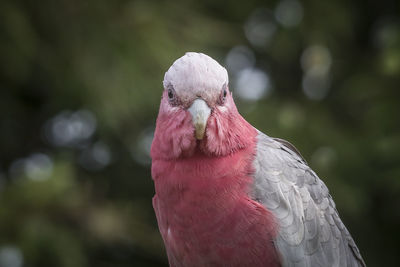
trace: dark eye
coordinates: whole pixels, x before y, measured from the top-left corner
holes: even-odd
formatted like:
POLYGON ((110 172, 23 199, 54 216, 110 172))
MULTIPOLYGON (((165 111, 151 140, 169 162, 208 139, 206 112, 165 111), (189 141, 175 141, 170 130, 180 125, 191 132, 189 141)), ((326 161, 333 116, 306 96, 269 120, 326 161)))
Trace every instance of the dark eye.
POLYGON ((219 99, 219 103, 220 105, 224 104, 228 93, 227 88, 227 87, 225 84, 222 89, 221 94, 219 99))
POLYGON ((176 95, 174 88, 173 89, 172 85, 169 85, 167 88, 167 92, 168 100, 171 106, 176 106, 180 104, 180 102, 177 96, 176 95))
POLYGON ((169 100, 173 100, 174 96, 174 94, 172 90, 173 89, 168 89, 168 96, 169 100))

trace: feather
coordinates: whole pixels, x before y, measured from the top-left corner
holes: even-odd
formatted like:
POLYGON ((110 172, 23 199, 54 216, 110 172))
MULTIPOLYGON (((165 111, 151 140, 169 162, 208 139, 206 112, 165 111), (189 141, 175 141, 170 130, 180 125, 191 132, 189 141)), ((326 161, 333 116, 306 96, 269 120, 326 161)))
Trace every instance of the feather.
POLYGON ((270 137, 258 131, 258 139, 256 157, 253 163, 255 172, 253 176, 254 182, 252 193, 252 197, 266 207, 277 219, 279 228, 276 243, 278 250, 282 257, 283 266, 366 266, 354 242, 339 216, 332 199, 326 186, 309 167, 304 159, 296 148, 285 140, 270 137))

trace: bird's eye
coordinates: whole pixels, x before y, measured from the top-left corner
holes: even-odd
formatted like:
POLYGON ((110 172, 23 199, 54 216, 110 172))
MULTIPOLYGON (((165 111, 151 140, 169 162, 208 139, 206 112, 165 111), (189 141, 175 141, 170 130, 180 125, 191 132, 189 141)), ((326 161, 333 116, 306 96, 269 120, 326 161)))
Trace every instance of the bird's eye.
POLYGON ((176 95, 176 94, 174 89, 171 84, 170 86, 167 87, 167 92, 168 100, 171 106, 176 106, 180 104, 179 100, 176 95))
POLYGON ((171 100, 173 100, 174 96, 174 94, 172 90, 173 89, 168 89, 168 98, 171 100))
POLYGON ((224 85, 220 96, 219 103, 220 105, 224 104, 228 93, 227 91, 227 87, 228 86, 224 85))

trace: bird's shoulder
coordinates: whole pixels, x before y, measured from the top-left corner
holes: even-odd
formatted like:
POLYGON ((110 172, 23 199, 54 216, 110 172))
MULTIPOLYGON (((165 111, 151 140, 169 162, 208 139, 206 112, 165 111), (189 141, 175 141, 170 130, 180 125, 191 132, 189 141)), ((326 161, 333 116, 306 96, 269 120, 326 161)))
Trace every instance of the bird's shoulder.
POLYGON ((325 184, 308 165, 297 149, 290 143, 282 139, 272 138, 258 131, 256 153, 253 164, 254 170, 254 183, 252 189, 252 198, 266 207, 275 217, 279 226, 279 233, 276 241, 276 245, 283 258, 284 266, 363 266, 364 264, 358 249, 348 231, 339 217, 335 204, 325 184))

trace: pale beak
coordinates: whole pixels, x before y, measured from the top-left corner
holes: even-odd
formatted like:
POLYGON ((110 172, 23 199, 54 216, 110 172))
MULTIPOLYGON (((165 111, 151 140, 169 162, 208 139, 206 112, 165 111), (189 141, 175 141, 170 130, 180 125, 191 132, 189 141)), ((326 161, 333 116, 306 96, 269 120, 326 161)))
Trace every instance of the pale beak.
POLYGON ((192 104, 189 109, 188 109, 192 117, 192 121, 195 129, 195 133, 196 139, 201 140, 202 140, 204 136, 208 118, 209 118, 211 111, 206 102, 202 99, 196 99, 192 104))

